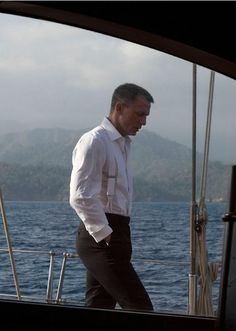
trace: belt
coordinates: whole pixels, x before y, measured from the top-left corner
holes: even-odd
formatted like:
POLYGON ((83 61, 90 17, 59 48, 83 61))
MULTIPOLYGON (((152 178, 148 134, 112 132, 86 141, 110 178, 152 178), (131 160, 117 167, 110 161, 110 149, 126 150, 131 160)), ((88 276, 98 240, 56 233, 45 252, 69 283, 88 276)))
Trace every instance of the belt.
POLYGON ((125 222, 127 224, 131 223, 130 222, 130 217, 128 216, 120 215, 118 214, 106 213, 106 218, 107 216, 108 222, 114 223, 112 222, 125 222))

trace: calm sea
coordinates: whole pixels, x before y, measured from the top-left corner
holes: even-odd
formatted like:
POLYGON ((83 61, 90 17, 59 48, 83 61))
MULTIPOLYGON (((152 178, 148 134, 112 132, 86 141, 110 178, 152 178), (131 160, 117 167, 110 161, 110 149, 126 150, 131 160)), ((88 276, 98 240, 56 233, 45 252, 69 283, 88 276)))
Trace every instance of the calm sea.
MULTIPOLYGON (((189 203, 134 203, 133 208, 131 226, 133 242, 133 263, 146 288, 149 293, 156 310, 161 311, 174 311, 187 312, 188 299, 189 249, 189 219, 190 207, 189 203)), ((5 206, 9 229, 14 250, 15 263, 22 296, 26 298, 33 296, 43 301, 46 297, 46 292, 49 263, 49 256, 48 252, 53 251, 55 255, 54 260, 54 276, 53 299, 56 297, 57 289, 63 258, 63 253, 70 253, 75 254, 75 235, 78 223, 78 218, 67 202, 6 202, 5 206), (17 250, 31 251, 29 252, 17 252, 17 250)), ((222 255, 223 235, 224 231, 222 217, 228 207, 222 203, 209 203, 207 207, 209 216, 207 227, 207 242, 209 262, 221 262, 222 255)), ((62 298, 64 302, 84 304, 85 278, 85 270, 78 258, 67 258, 62 298)), ((15 295, 15 289, 8 254, 0 251, 0 293, 15 295)), ((220 278, 220 272, 213 286, 214 307, 217 309, 220 278)), ((2 222, 0 218, 0 249, 7 248, 2 222)))

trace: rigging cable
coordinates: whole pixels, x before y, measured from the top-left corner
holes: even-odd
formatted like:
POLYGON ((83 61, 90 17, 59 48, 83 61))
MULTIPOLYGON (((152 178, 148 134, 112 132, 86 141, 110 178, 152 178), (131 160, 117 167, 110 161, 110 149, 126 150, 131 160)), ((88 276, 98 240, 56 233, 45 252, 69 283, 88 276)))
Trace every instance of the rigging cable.
POLYGON ((212 297, 212 282, 216 279, 218 271, 219 264, 215 263, 208 263, 208 253, 206 243, 206 227, 208 219, 208 214, 206 205, 205 201, 206 193, 207 175, 209 155, 211 124, 212 113, 213 103, 214 83, 215 77, 215 72, 211 71, 209 87, 209 95, 206 127, 205 138, 204 155, 202 173, 201 180, 200 195, 198 209, 198 213, 195 226, 197 235, 198 252, 199 272, 199 276, 200 286, 197 305, 197 314, 202 315, 214 316, 212 297))

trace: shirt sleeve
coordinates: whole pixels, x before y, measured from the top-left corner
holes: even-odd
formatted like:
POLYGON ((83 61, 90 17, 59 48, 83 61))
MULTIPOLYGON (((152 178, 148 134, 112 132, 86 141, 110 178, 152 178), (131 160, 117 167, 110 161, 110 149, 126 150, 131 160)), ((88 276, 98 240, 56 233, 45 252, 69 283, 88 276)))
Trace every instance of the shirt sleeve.
POLYGON ((82 137, 77 144, 73 152, 72 161, 73 166, 71 175, 70 188, 70 204, 83 222, 88 232, 91 234, 97 243, 102 240, 110 234, 111 234, 112 230, 108 223, 102 204, 98 198, 101 191, 102 181, 103 166, 105 162, 106 155, 105 150, 104 143, 100 140, 90 134, 87 134, 82 137))

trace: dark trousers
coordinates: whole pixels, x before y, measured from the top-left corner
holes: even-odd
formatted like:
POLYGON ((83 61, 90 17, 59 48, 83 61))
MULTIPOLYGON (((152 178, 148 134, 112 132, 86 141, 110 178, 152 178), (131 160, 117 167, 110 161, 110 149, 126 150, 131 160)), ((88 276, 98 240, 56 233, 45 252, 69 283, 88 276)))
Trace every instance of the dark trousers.
POLYGON ((104 240, 98 243, 94 239, 86 230, 82 222, 79 228, 76 244, 77 248, 77 252, 80 258, 87 270, 87 279, 86 306, 113 309, 117 302, 123 309, 146 310, 154 310, 151 301, 131 262, 132 247, 131 243, 129 221, 129 217, 111 214, 106 214, 109 224, 113 230, 109 246, 107 246, 104 240))

